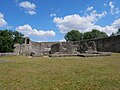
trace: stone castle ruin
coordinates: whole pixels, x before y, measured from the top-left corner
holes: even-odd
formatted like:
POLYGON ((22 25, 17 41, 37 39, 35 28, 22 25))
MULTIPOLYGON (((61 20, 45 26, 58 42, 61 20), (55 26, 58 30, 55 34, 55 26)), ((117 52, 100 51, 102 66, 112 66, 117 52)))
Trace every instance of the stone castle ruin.
POLYGON ((120 52, 120 35, 117 36, 109 37, 108 38, 96 39, 83 41, 69 42, 39 42, 41 43, 37 42, 34 42, 29 39, 29 37, 26 37, 25 39, 25 43, 21 45, 17 44, 14 45, 15 48, 14 51, 17 55, 35 56, 48 56, 52 57, 57 56, 86 56, 84 57, 91 56, 107 56, 112 54, 108 52, 120 52))

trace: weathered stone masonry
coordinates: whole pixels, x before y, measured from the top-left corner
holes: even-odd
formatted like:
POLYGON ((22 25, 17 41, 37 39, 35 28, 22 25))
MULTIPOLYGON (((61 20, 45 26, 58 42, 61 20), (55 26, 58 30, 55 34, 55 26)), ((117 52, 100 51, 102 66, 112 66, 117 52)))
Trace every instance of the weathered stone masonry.
POLYGON ((107 38, 99 39, 94 40, 97 46, 97 50, 99 51, 112 52, 120 52, 120 35, 116 36, 110 37, 107 38))
MULTIPOLYGON (((63 54, 77 54, 78 52, 81 53, 83 53, 81 52, 86 50, 82 50, 80 49, 85 49, 86 43, 90 46, 89 42, 92 41, 96 42, 95 43, 95 44, 93 43, 97 49, 97 51, 106 52, 120 52, 120 35, 117 36, 109 37, 108 38, 96 39, 83 41, 75 42, 39 42, 41 43, 31 41, 29 38, 25 38, 25 44, 20 45, 16 44, 15 47, 16 47, 14 51, 19 55, 30 55, 43 56, 56 53, 63 54)), ((94 49, 96 48, 91 48, 94 49)), ((90 47, 89 49, 91 49, 90 47)))

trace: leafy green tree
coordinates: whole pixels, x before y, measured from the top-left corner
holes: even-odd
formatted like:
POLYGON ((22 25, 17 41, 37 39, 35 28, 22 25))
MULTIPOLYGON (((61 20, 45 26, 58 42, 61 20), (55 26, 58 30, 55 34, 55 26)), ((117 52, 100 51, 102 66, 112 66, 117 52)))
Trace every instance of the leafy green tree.
POLYGON ((13 49, 13 43, 14 45, 13 41, 12 32, 7 30, 1 30, 0 33, 0 52, 12 52, 13 51, 12 47, 13 49))
POLYGON ((66 41, 79 41, 83 39, 83 34, 81 33, 77 30, 73 30, 69 32, 65 35, 64 39, 65 37, 66 41))
POLYGON ((84 33, 84 39, 91 39, 104 38, 109 36, 104 32, 102 32, 96 29, 92 29, 94 30, 84 33))
POLYGON ((113 37, 111 36, 116 36, 116 33, 113 33, 109 36, 113 37))
POLYGON ((117 32, 117 35, 120 35, 120 27, 117 32))
POLYGON ((120 35, 120 27, 116 33, 113 33, 109 36, 115 36, 120 35))
POLYGON ((0 52, 4 53, 7 52, 12 52, 14 48, 13 45, 16 43, 20 43, 21 44, 23 39, 23 35, 16 31, 8 30, 0 30, 0 52))
POLYGON ((22 44, 24 39, 23 37, 25 36, 17 31, 15 31, 13 32, 14 44, 18 43, 21 44, 22 44))
POLYGON ((84 40, 89 39, 90 39, 94 36, 92 36, 92 32, 85 32, 84 35, 84 40))

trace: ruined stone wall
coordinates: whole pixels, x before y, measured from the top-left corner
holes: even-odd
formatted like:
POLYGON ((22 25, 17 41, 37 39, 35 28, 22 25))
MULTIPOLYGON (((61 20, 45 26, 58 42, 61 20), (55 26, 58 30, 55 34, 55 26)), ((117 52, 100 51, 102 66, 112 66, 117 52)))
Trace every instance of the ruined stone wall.
POLYGON ((99 39, 94 40, 96 44, 98 52, 99 51, 112 52, 120 52, 120 35, 116 36, 110 37, 107 38, 99 39))
POLYGON ((97 39, 82 41, 76 42, 42 42, 38 43, 38 42, 29 41, 29 43, 25 42, 25 44, 18 46, 20 45, 16 45, 15 52, 18 54, 24 55, 33 53, 39 56, 42 54, 42 55, 46 55, 53 54, 56 52, 58 52, 64 54, 72 54, 77 52, 81 52, 80 49, 81 45, 84 46, 85 42, 94 41, 96 45, 97 51, 108 52, 120 52, 120 35, 116 36, 110 37, 107 38, 97 39))
POLYGON ((79 41, 73 42, 61 42, 57 44, 52 46, 51 48, 53 52, 52 53, 52 54, 56 52, 54 51, 59 52, 60 52, 64 54, 64 53, 67 54, 72 54, 78 52, 83 53, 80 51, 87 51, 85 50, 81 50, 81 46, 85 47, 83 46, 86 46, 83 44, 88 43, 91 41, 94 41, 95 43, 95 47, 98 49, 94 51, 109 52, 120 52, 120 35, 117 36, 109 37, 107 38, 95 39, 82 41, 77 42, 79 41))
POLYGON ((29 55, 33 54, 37 56, 45 55, 43 56, 48 55, 49 55, 49 53, 51 49, 51 47, 52 45, 58 43, 56 42, 42 42, 38 43, 40 42, 35 42, 31 41, 27 36, 25 39, 25 43, 21 45, 17 44, 14 45, 15 48, 14 51, 17 55, 29 55))
POLYGON ((77 54, 79 49, 80 42, 60 42, 51 46, 51 54, 77 54))
MULTIPOLYGON (((46 55, 48 55, 51 49, 51 46, 57 43, 58 42, 43 42, 37 43, 39 42, 32 42, 31 40, 31 51, 35 53, 36 54, 40 54, 41 56, 41 54, 46 55)), ((38 55, 38 56, 39 56, 40 55, 38 55)))
POLYGON ((78 46, 84 43, 85 42, 94 41, 96 44, 97 51, 108 52, 120 52, 120 35, 116 36, 106 38, 96 39, 95 39, 83 41, 77 42, 73 42, 74 45, 78 45, 78 46))

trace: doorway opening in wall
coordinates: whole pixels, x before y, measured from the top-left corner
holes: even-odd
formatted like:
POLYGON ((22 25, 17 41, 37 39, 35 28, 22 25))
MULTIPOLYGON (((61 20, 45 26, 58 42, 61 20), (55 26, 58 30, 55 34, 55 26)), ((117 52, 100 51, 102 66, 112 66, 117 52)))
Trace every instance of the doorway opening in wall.
POLYGON ((29 44, 29 40, 30 41, 28 38, 26 44, 29 44))

